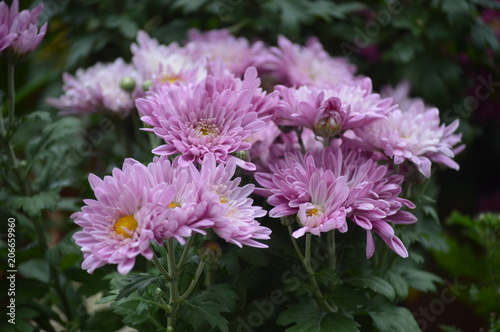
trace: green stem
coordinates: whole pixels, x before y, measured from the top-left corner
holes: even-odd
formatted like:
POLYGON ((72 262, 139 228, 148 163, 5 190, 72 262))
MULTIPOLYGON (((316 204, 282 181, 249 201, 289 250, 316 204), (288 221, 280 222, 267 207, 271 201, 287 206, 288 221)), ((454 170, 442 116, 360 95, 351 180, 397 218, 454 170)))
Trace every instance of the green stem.
POLYGON ((8 84, 9 106, 8 116, 9 128, 13 125, 15 110, 15 73, 14 75, 15 66, 13 62, 9 61, 8 66, 8 84))
MULTIPOLYGON (((3 113, 3 109, 4 108, 0 109, 0 134, 3 140, 6 136, 6 131, 4 123, 3 113)), ((3 95, 4 95, 3 91, 0 91, 0 104, 2 104, 3 100, 3 95)))
POLYGON ((335 271, 336 269, 336 261, 335 232, 335 228, 327 233, 328 250, 329 256, 329 261, 328 259, 329 264, 329 268, 335 271))
POLYGON ((174 244, 173 239, 167 239, 167 248, 168 254, 167 258, 169 275, 171 276, 170 287, 170 300, 171 312, 168 318, 168 327, 175 328, 176 322, 177 305, 179 301, 178 288, 178 272, 179 272, 176 268, 175 256, 174 249, 174 244))
POLYGON ((183 295, 180 296, 178 300, 181 301, 182 301, 188 297, 191 293, 195 287, 202 273, 205 266, 205 262, 203 261, 201 261, 190 284, 188 288, 183 295))
POLYGON ((195 234, 193 234, 193 235, 189 237, 185 245, 184 246, 183 251, 180 258, 178 263, 176 267, 178 270, 182 270, 184 264, 185 264, 189 250, 194 240, 195 234))
POLYGON ((153 261, 155 265, 167 281, 168 282, 170 282, 172 279, 168 272, 165 269, 162 265, 157 256, 155 252, 153 256, 153 261))
POLYGON ((42 225, 41 214, 40 212, 38 219, 34 218, 33 220, 37 235, 39 241, 39 245, 43 253, 44 252, 47 250, 47 243, 45 237, 44 231, 42 225))
POLYGON ((157 329, 159 330, 163 329, 163 327, 152 315, 148 315, 148 316, 150 320, 157 329))
POLYGON ((306 152, 305 146, 303 141, 302 138, 301 133, 302 135, 302 129, 296 128, 295 131, 297 135, 298 139, 298 140, 302 154, 305 154, 306 152))
POLYGON ((306 233, 306 245, 305 256, 303 262, 309 277, 313 291, 319 304, 328 312, 332 313, 336 311, 326 300, 323 295, 319 288, 318 284, 314 275, 314 271, 310 263, 311 247, 311 233, 306 233))
POLYGON ((288 227, 289 234, 292 241, 294 247, 300 260, 303 261, 304 261, 304 255, 300 249, 296 240, 293 236, 292 234, 293 234, 292 226, 290 225, 286 226, 288 227))

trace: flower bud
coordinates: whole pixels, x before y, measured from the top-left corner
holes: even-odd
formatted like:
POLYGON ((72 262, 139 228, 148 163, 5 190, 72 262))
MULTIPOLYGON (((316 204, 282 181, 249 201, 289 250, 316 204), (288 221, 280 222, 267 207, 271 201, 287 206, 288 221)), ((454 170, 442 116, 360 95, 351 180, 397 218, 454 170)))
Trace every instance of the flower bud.
POLYGON ((282 217, 281 216, 280 221, 283 226, 288 226, 293 224, 295 220, 294 219, 294 218, 290 216, 285 216, 287 217, 282 217))
POLYGON ((145 80, 144 82, 143 80, 142 87, 143 91, 148 91, 150 88, 153 82, 150 80, 145 80))
POLYGON ((132 77, 128 76, 123 78, 120 80, 120 88, 125 91, 127 92, 131 92, 135 89, 136 83, 134 79, 132 77))
POLYGON ((220 246, 219 243, 213 240, 204 240, 197 249, 197 254, 205 263, 214 264, 212 263, 217 263, 222 255, 222 251, 220 246))

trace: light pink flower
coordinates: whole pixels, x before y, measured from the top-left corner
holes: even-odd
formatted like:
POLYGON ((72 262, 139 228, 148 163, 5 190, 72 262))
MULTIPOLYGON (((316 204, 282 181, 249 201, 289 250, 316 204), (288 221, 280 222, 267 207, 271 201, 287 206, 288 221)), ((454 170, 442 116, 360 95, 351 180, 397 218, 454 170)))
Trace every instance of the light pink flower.
POLYGON ((298 87, 303 85, 321 87, 328 87, 340 83, 351 83, 356 79, 354 75, 356 67, 348 62, 347 58, 332 58, 323 48, 320 42, 314 38, 310 38, 305 46, 294 44, 283 36, 278 36, 278 47, 271 49, 275 56, 271 64, 274 68, 274 73, 283 85, 298 87))
POLYGON ((302 203, 298 207, 297 217, 301 227, 293 233, 293 237, 297 238, 303 236, 307 231, 319 237, 322 232, 327 232, 336 229, 344 229, 346 226, 346 211, 343 204, 349 193, 349 189, 346 185, 346 177, 340 177, 336 178, 331 171, 327 170, 325 173, 314 172, 309 179, 308 188, 311 197, 309 202, 302 203))
POLYGON ((148 176, 146 167, 139 163, 127 161, 124 165, 122 170, 115 168, 111 176, 106 176, 103 180, 92 174, 88 178, 97 200, 86 199, 81 211, 75 213, 70 217, 83 229, 74 234, 75 243, 80 246, 85 258, 81 267, 91 273, 96 269, 106 264, 118 264, 118 273, 127 274, 134 266, 136 256, 141 255, 148 259, 152 259, 153 253, 149 243, 153 240, 158 240, 156 236, 166 217, 167 207, 173 199, 175 194, 173 187, 163 183, 153 188, 148 176))
POLYGON ((327 137, 332 137, 339 133, 348 129, 364 126, 384 117, 396 106, 391 106, 391 98, 383 99, 377 94, 372 92, 372 84, 369 78, 359 79, 356 83, 346 84, 342 83, 329 88, 319 88, 303 86, 296 88, 288 88, 284 86, 277 86, 276 90, 280 93, 281 100, 275 109, 274 120, 278 125, 306 127, 312 129, 318 136, 327 137))
MULTIPOLYGON (((324 191, 332 184, 338 181, 347 186, 348 190, 344 196, 337 193, 344 192, 341 188, 335 188, 335 193, 329 191, 328 198, 336 194, 336 202, 330 202, 336 212, 336 217, 340 218, 344 215, 369 233, 366 252, 367 257, 372 257, 374 250, 371 231, 374 231, 381 236, 388 246, 402 257, 407 257, 408 253, 400 239, 390 232, 388 223, 405 224, 416 222, 416 218, 408 212, 400 211, 402 207, 415 208, 412 202, 399 197, 404 176, 390 174, 386 166, 380 166, 366 155, 346 148, 329 147, 318 152, 308 153, 304 156, 299 153, 289 153, 282 159, 270 166, 270 173, 255 173, 255 180, 264 187, 257 192, 268 197, 267 202, 275 207, 269 213, 271 217, 276 218, 298 214, 299 220, 303 219, 306 212, 315 204, 314 199, 324 194, 317 191, 318 186, 324 191), (322 185, 317 181, 311 186, 311 179, 320 176, 322 185)), ((344 232, 348 229, 348 223, 341 223, 336 218, 339 231, 344 232)), ((307 228, 300 231, 299 235, 306 231, 312 231, 307 228)), ((323 202, 322 211, 328 210, 323 202)), ((321 232, 318 228, 313 234, 321 232)))
POLYGON ((19 0, 14 0, 9 8, 4 1, 0 2, 0 52, 4 51, 11 51, 16 55, 24 55, 32 51, 38 46, 45 35, 47 28, 47 22, 38 30, 38 18, 43 8, 43 4, 40 4, 32 10, 24 10, 19 13, 19 0))
POLYGON ((186 52, 195 59, 208 57, 212 63, 217 57, 222 59, 226 68, 237 77, 241 77, 248 67, 253 67, 260 68, 266 59, 266 50, 263 43, 259 41, 252 44, 245 38, 241 37, 237 38, 230 33, 228 29, 213 30, 202 32, 196 29, 192 29, 188 31, 189 42, 185 45, 186 52))
POLYGON ((110 112, 122 116, 127 116, 134 107, 134 99, 142 93, 138 85, 140 78, 134 67, 125 63, 120 57, 112 63, 105 64, 99 63, 85 70, 78 69, 74 77, 66 72, 63 76, 64 83, 63 88, 64 94, 58 98, 49 98, 47 102, 60 110, 61 114, 81 115, 90 113, 103 112, 110 112), (125 91, 121 86, 121 80, 125 78, 130 78, 137 83, 133 91, 129 92, 125 91))
POLYGON ((251 183, 239 188, 241 177, 231 180, 236 170, 236 164, 234 159, 230 160, 226 165, 217 165, 213 155, 209 154, 204 159, 199 170, 192 164, 190 164, 190 171, 196 174, 199 174, 200 184, 202 186, 208 185, 210 192, 207 196, 212 197, 214 193, 220 206, 223 210, 217 215, 211 216, 214 223, 213 228, 216 234, 228 242, 235 244, 241 247, 244 245, 262 248, 266 248, 267 246, 255 240, 265 240, 270 238, 271 230, 266 227, 260 225, 255 219, 266 215, 266 211, 260 207, 252 205, 253 200, 247 197, 253 192, 255 186, 251 183))
POLYGON ((132 62, 138 70, 144 80, 151 80, 156 83, 162 84, 183 83, 195 83, 200 81, 207 76, 207 64, 204 57, 195 59, 184 49, 174 42, 167 46, 159 44, 158 40, 149 37, 147 33, 143 31, 139 31, 137 35, 137 44, 131 44, 131 50, 133 55, 132 62))
POLYGON ((461 134, 453 134, 458 127, 458 119, 447 126, 440 123, 439 112, 437 108, 426 109, 422 102, 418 101, 410 105, 407 110, 396 109, 389 114, 387 118, 361 128, 356 129, 345 136, 351 144, 369 151, 381 152, 398 165, 406 161, 415 165, 419 172, 428 178, 431 174, 432 161, 457 170, 460 166, 452 159, 464 146, 453 147, 461 141, 461 134))
MULTIPOLYGON (((250 135, 263 127, 265 122, 259 119, 275 104, 276 95, 267 95, 258 88, 259 82, 255 68, 250 67, 246 72, 242 81, 229 74, 220 74, 216 76, 209 76, 201 82, 191 86, 181 85, 159 86, 153 91, 148 92, 145 98, 138 99, 136 104, 143 121, 154 128, 149 129, 164 140, 165 144, 153 150, 154 154, 163 155, 181 154, 179 164, 184 166, 193 161, 201 162, 206 154, 213 153, 218 163, 225 163, 235 157, 230 154, 240 151, 248 150, 252 144, 245 141, 250 135)), ((237 158, 237 164, 248 170, 254 170, 256 165, 237 158)))

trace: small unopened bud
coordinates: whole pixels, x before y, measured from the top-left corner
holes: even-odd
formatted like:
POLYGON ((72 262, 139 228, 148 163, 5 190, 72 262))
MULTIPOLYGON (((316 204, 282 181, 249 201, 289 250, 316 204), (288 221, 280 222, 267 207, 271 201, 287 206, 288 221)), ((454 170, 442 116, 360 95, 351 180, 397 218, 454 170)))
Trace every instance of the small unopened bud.
POLYGON ((239 150, 241 151, 237 151, 231 154, 238 158, 246 161, 248 160, 248 152, 245 150, 239 150))
POLYGON ((282 217, 281 216, 280 221, 283 226, 288 226, 293 224, 295 220, 294 220, 292 216, 288 216, 284 217, 282 217))
POLYGON ((145 80, 144 82, 143 80, 142 87, 143 91, 148 91, 153 83, 151 80, 145 80))
POLYGON ((123 78, 120 80, 120 88, 125 91, 127 92, 131 92, 135 89, 136 83, 136 82, 132 77, 128 76, 123 78))
POLYGON ((205 263, 214 264, 212 263, 217 263, 222 255, 222 250, 218 242, 217 242, 213 240, 204 240, 197 249, 197 254, 205 263))

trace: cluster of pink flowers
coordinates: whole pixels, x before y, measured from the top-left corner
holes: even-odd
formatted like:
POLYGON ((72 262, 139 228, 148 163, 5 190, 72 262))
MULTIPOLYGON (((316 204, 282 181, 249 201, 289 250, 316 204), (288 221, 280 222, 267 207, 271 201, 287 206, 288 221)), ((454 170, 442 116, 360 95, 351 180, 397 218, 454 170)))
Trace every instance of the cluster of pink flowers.
POLYGON ((43 9, 43 4, 39 5, 32 10, 23 10, 19 13, 19 0, 14 0, 9 8, 4 1, 0 1, 0 54, 6 53, 18 57, 28 54, 38 46, 45 35, 47 28, 47 23, 43 24, 42 28, 38 28, 38 18, 43 9))
POLYGON ((74 235, 75 242, 82 248, 85 257, 82 267, 91 273, 97 268, 107 264, 117 264, 119 273, 126 274, 134 267, 136 256, 141 255, 152 260, 153 252, 149 243, 154 240, 161 245, 165 239, 175 239, 181 243, 195 233, 206 234, 205 229, 212 228, 222 239, 239 246, 245 245, 263 248, 268 247, 256 240, 268 240, 271 230, 261 225, 254 219, 266 215, 264 209, 252 205, 253 200, 247 197, 253 192, 254 185, 248 184, 240 188, 240 177, 232 180, 236 167, 234 161, 229 161, 226 165, 216 164, 215 157, 211 154, 205 157, 199 169, 191 163, 185 167, 179 167, 179 156, 172 163, 165 157, 156 157, 147 167, 133 159, 126 159, 122 169, 115 168, 112 175, 101 179, 93 174, 88 177, 96 199, 87 199, 81 211, 71 216, 82 229, 74 235))
POLYGON ((403 181, 409 181, 409 172, 414 168, 428 179, 433 162, 458 170, 454 157, 464 146, 458 146, 461 136, 454 133, 458 125, 457 121, 449 125, 440 124, 438 110, 408 96, 409 87, 388 88, 381 94, 374 92, 370 78, 356 75, 356 68, 344 58, 332 58, 315 38, 304 46, 295 44, 280 35, 277 47, 267 47, 262 43, 234 37, 225 30, 202 32, 192 30, 185 45, 162 45, 141 30, 132 46, 132 65, 120 59, 111 64, 100 64, 72 75, 65 74, 64 95, 49 102, 64 113, 77 114, 106 111, 129 114, 136 109, 147 130, 162 139, 162 144, 151 151, 158 156, 147 167, 131 159, 102 180, 92 174, 89 179, 97 200, 86 200, 82 210, 72 216, 83 229, 74 236, 86 256, 83 267, 90 272, 106 263, 118 264, 119 273, 127 273, 132 268, 137 254, 151 259, 150 241, 174 239, 184 244, 185 238, 212 228, 222 239, 240 246, 266 247, 257 240, 269 239, 271 231, 255 220, 267 214, 261 207, 253 206, 249 195, 255 193, 267 197, 271 218, 291 217, 298 222, 292 235, 297 238, 309 233, 318 236, 331 231, 347 232, 351 226, 360 227, 367 233, 366 256, 371 258, 375 249, 374 232, 399 256, 407 257, 409 253, 390 225, 415 223, 417 219, 405 208, 415 208, 414 204, 401 196, 403 181), (232 179, 237 167, 243 168, 245 177, 254 177, 261 187, 248 184, 240 186, 241 178, 232 179), (259 74, 278 82, 271 92, 263 91, 259 74), (135 83, 124 88, 124 78, 135 83))

